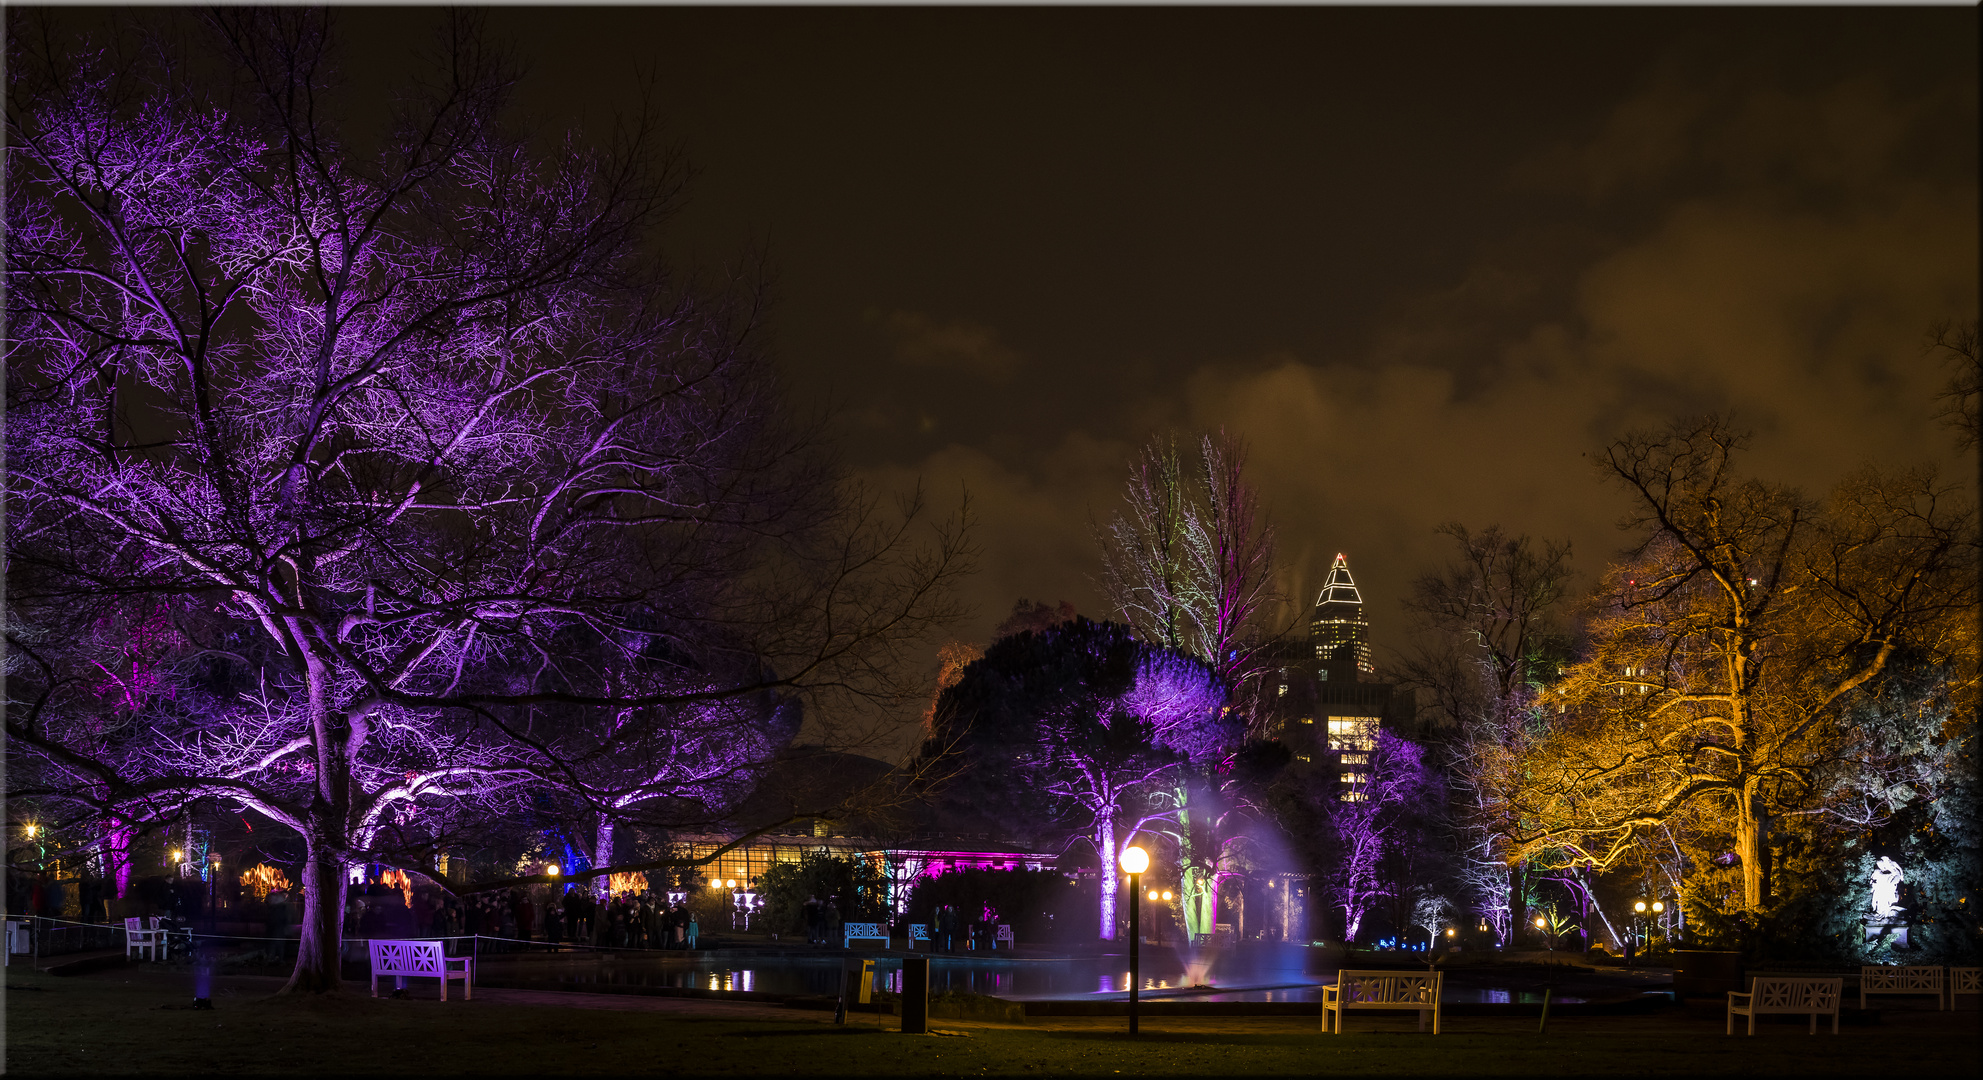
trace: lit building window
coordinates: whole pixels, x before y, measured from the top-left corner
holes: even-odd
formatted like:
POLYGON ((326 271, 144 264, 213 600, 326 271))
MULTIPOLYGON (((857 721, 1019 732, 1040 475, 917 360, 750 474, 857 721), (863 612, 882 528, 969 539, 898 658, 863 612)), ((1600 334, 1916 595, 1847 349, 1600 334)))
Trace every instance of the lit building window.
POLYGON ((1328 748, 1333 751, 1360 751, 1367 752, 1375 749, 1380 721, 1377 717, 1343 717, 1328 719, 1328 748))
POLYGON ((1353 802, 1366 800, 1363 785, 1369 780, 1365 773, 1353 771, 1343 771, 1338 773, 1341 789, 1338 796, 1341 801, 1353 802))
POLYGON ((1369 755, 1365 753, 1343 753, 1339 758, 1342 765, 1369 765, 1369 755))
POLYGON ((1312 761, 1311 755, 1304 753, 1294 755, 1296 760, 1302 762, 1308 762, 1312 761))

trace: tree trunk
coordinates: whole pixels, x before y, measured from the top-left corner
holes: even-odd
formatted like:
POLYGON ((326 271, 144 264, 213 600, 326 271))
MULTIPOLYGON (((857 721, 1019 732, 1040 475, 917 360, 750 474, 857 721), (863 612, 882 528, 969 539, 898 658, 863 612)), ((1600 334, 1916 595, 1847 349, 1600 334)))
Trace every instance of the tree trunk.
POLYGON ((1742 871, 1744 890, 1744 909, 1753 912, 1765 908, 1767 900, 1766 869, 1763 853, 1766 818, 1754 780, 1745 785, 1740 801, 1736 826, 1737 854, 1742 871))
POLYGON ((1189 917, 1188 932, 1194 935, 1210 935, 1215 933, 1220 892, 1220 877, 1216 871, 1207 871, 1200 868, 1193 868, 1194 875, 1187 910, 1189 917))
POLYGON ((1099 894, 1099 918, 1100 940, 1113 941, 1116 936, 1116 918, 1119 883, 1115 843, 1115 832, 1112 820, 1104 820, 1098 826, 1096 837, 1096 848, 1102 860, 1099 894))
POLYGON ((302 873, 303 910, 296 966, 282 992, 334 993, 341 991, 340 959, 344 902, 344 864, 333 846, 321 842, 314 829, 305 835, 306 852, 302 873))
MULTIPOLYGON (((597 825, 592 860, 594 868, 611 866, 612 862, 615 834, 615 821, 610 817, 602 815, 597 825)), ((605 901, 611 899, 611 881, 609 876, 601 876, 593 879, 593 891, 598 900, 605 901)))
POLYGON ((136 830, 120 819, 113 819, 109 828, 109 836, 105 848, 107 875, 113 884, 117 899, 127 898, 133 869, 129 846, 136 830))
POLYGON ((1518 862, 1509 870, 1509 900, 1510 922, 1506 940, 1501 944, 1508 948, 1514 947, 1518 936, 1529 923, 1527 896, 1526 863, 1518 862))

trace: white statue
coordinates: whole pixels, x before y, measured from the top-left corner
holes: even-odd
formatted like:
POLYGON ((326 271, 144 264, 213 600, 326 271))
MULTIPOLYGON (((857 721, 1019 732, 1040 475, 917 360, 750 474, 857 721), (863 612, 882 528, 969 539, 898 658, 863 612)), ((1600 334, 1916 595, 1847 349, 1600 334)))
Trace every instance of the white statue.
POLYGON ((1875 916, 1882 918, 1890 918, 1899 914, 1902 909, 1899 904, 1899 888, 1904 876, 1900 865, 1889 857, 1882 856, 1877 860, 1876 867, 1871 876, 1872 902, 1875 916))

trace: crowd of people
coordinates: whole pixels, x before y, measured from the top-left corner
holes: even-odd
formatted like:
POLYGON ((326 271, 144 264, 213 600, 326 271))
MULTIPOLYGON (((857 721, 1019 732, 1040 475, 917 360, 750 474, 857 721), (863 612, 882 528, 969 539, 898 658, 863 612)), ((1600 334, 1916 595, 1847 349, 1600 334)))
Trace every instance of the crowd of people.
POLYGON ((545 896, 523 888, 458 896, 419 891, 409 907, 399 889, 369 888, 348 898, 344 929, 347 936, 364 937, 418 934, 445 937, 478 935, 485 939, 482 951, 507 951, 535 942, 629 949, 697 949, 700 927, 696 916, 682 903, 669 904, 649 894, 620 893, 602 901, 582 886, 565 886, 561 894, 545 896))

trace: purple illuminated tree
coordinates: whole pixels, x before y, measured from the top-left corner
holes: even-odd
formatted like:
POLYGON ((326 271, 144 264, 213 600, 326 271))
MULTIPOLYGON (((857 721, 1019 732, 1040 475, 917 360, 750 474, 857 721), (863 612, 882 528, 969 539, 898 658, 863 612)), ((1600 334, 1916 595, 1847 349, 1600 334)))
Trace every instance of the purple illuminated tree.
POLYGON ((927 527, 913 498, 892 513, 846 487, 783 408, 755 330, 755 290, 689 288, 664 274, 652 251, 681 172, 656 154, 645 115, 605 140, 535 138, 504 121, 515 68, 468 14, 438 15, 435 38, 385 118, 347 114, 325 10, 220 8, 203 19, 120 20, 117 40, 90 45, 48 19, 8 12, 9 794, 74 819, 142 827, 202 802, 254 811, 301 836, 305 909, 292 990, 336 990, 343 872, 353 862, 419 858, 464 824, 545 790, 611 817, 720 809, 791 732, 789 713, 758 706, 767 693, 805 701, 814 743, 842 738, 842 718, 866 704, 914 701, 921 638, 953 613, 947 590, 969 555, 959 529, 927 527), (149 688, 106 686, 97 660, 122 646, 94 629, 153 617, 173 626, 168 675, 149 688))
MULTIPOLYGON (((1210 666, 1229 690, 1228 708, 1263 738, 1270 715, 1260 697, 1261 673, 1271 665, 1266 649, 1277 633, 1267 623, 1283 600, 1274 553, 1274 530, 1254 488, 1245 478, 1246 448, 1241 441, 1222 432, 1199 438, 1195 463, 1186 464, 1171 439, 1154 439, 1131 464, 1124 495, 1125 509, 1096 531, 1102 558, 1101 584, 1116 614, 1140 639, 1196 658, 1210 666)), ((1177 770, 1165 798, 1172 804, 1187 933, 1208 933, 1216 918, 1220 886, 1233 875, 1231 846, 1240 835, 1223 825, 1243 803, 1220 779, 1202 767, 1177 770)), ((1215 752, 1200 755, 1201 763, 1214 762, 1239 749, 1239 736, 1215 752)))
POLYGON ((1371 755, 1365 780, 1321 808, 1323 821, 1333 843, 1333 853, 1324 876, 1325 890, 1343 917, 1345 942, 1356 941, 1365 915, 1377 901, 1393 896, 1401 886, 1381 872, 1385 855, 1406 839, 1413 817, 1437 795, 1438 779, 1426 764, 1424 750, 1417 744, 1383 730, 1371 755))
POLYGON ((1030 826, 1035 835, 1053 831, 1091 844, 1102 864, 1098 927, 1104 941, 1115 937, 1118 888, 1115 860, 1137 835, 1168 819, 1172 807, 1165 795, 1178 771, 1233 739, 1237 722, 1222 709, 1227 690, 1207 667, 1194 659, 1139 642, 1124 626, 1078 619, 1045 630, 1024 632, 996 641, 939 700, 926 757, 954 761, 957 780, 948 796, 977 810, 1030 826))
POLYGON ((1283 599, 1274 558, 1274 531, 1254 489, 1244 478, 1246 451, 1241 441, 1223 434, 1201 438, 1195 468, 1187 469, 1172 442, 1156 439, 1134 460, 1124 496, 1127 509, 1096 532, 1103 563, 1102 585, 1117 618, 1144 640, 1202 660, 1235 692, 1245 689, 1267 665, 1263 651, 1274 635, 1263 623, 1283 599))

